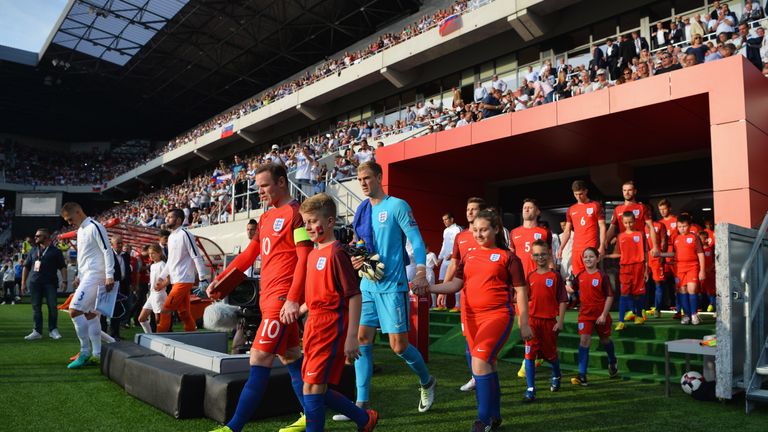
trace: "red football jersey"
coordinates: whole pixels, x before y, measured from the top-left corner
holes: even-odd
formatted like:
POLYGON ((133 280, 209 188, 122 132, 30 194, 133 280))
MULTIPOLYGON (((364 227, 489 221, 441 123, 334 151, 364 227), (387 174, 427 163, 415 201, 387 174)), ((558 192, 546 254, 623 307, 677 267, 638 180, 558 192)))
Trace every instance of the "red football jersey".
POLYGON ((627 233, 626 231, 619 234, 616 247, 618 252, 621 254, 620 263, 622 265, 641 263, 645 262, 645 237, 643 233, 639 231, 634 231, 631 233, 627 233))
POLYGON ((601 311, 607 297, 613 296, 613 289, 608 275, 599 270, 591 273, 585 270, 576 275, 572 283, 575 289, 579 290, 579 297, 583 307, 588 306, 599 307, 601 311))
POLYGON ((714 273, 715 269, 714 256, 714 248, 707 245, 703 245, 704 260, 705 266, 705 272, 709 273, 714 273))
POLYGON ((646 226, 646 220, 651 220, 651 212, 645 204, 639 203, 632 203, 628 204, 621 204, 614 208, 613 218, 611 224, 616 226, 620 231, 624 230, 622 222, 622 214, 628 211, 632 212, 635 218, 635 222, 633 230, 638 231, 642 231, 644 226, 646 226))
POLYGON ((337 312, 341 309, 346 310, 348 306, 347 299, 360 293, 359 286, 352 264, 341 243, 337 241, 321 249, 313 249, 310 253, 307 260, 307 270, 305 286, 305 297, 310 313, 317 311, 337 312))
MULTIPOLYGON (((660 250, 663 242, 667 237, 667 230, 665 225, 660 222, 655 221, 652 222, 654 231, 655 232, 660 250)), ((646 242, 646 249, 649 251, 652 244, 648 227, 646 226, 644 230, 645 234, 646 242)), ((649 259, 653 259, 650 256, 649 259)))
POLYGON ((693 223, 690 225, 689 231, 690 233, 698 235, 703 229, 700 225, 693 223))
POLYGON ((707 244, 709 246, 714 250, 715 244, 715 234, 713 230, 708 229, 704 228, 703 231, 707 232, 708 235, 707 244))
POLYGON ((687 271, 699 265, 698 253, 703 253, 702 243, 696 234, 689 233, 685 235, 679 234, 676 239, 674 245, 675 256, 677 264, 677 268, 679 272, 687 271))
POLYGON ((679 233, 677 227, 677 220, 676 216, 671 215, 666 218, 663 218, 659 221, 664 224, 667 232, 668 240, 668 246, 667 251, 669 252, 673 251, 674 243, 676 238, 679 233))
POLYGON ((573 229, 573 249, 578 251, 590 247, 597 247, 599 239, 599 230, 598 221, 604 220, 604 216, 602 207, 598 202, 592 201, 585 203, 576 203, 569 208, 566 214, 566 221, 572 225, 573 229))
MULTIPOLYGON (((227 269, 234 267, 243 273, 251 266, 256 258, 261 255, 260 305, 262 309, 279 306, 287 296, 291 286, 298 259, 294 237, 294 230, 303 226, 303 221, 299 212, 299 203, 294 200, 289 203, 277 208, 272 208, 261 215, 255 235, 247 247, 230 265, 227 269)), ((226 269, 221 275, 227 274, 226 269)))
POLYGON ((466 256, 467 252, 478 248, 479 246, 474 238, 472 231, 469 229, 465 229, 455 236, 453 250, 451 256, 452 259, 456 259, 458 263, 466 256))
POLYGON ((514 294, 514 287, 526 286, 525 278, 520 260, 513 252, 497 248, 493 249, 483 249, 479 248, 470 251, 462 259, 457 269, 455 278, 464 279, 464 285, 462 291, 462 313, 470 315, 486 312, 500 312, 507 308, 511 311, 512 298, 514 294))
POLYGON ((536 269, 536 264, 531 255, 533 241, 542 240, 548 243, 551 251, 552 238, 549 230, 539 227, 528 228, 521 226, 512 230, 510 234, 511 239, 515 254, 519 257, 522 262, 524 270, 524 274, 528 274, 536 269))
POLYGON ((533 271, 527 275, 527 280, 529 288, 529 316, 537 318, 547 319, 556 318, 559 314, 560 303, 568 303, 568 298, 564 283, 559 273, 560 272, 548 271, 542 274, 537 271, 533 271))

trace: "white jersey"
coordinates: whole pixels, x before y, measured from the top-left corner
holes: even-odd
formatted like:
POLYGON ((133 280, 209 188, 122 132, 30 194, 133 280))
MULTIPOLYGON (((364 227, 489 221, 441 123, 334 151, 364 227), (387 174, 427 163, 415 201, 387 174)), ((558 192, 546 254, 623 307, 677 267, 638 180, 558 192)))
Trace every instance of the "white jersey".
POLYGON ((167 297, 167 293, 165 289, 159 290, 159 291, 154 288, 158 280, 161 280, 160 276, 165 266, 165 262, 161 261, 151 265, 150 270, 150 284, 149 295, 142 309, 150 309, 157 313, 162 313, 162 307, 167 297))
POLYGON ((91 278, 100 279, 104 280, 113 278, 115 261, 112 249, 109 241, 107 232, 103 225, 89 217, 86 217, 77 230, 77 258, 78 274, 80 279, 91 278))
POLYGON ((195 237, 184 228, 177 228, 169 235, 168 246, 168 255, 166 264, 160 273, 159 277, 164 279, 169 276, 172 284, 179 283, 195 283, 195 272, 201 280, 207 279, 208 275, 206 270, 204 261, 195 244, 195 237))

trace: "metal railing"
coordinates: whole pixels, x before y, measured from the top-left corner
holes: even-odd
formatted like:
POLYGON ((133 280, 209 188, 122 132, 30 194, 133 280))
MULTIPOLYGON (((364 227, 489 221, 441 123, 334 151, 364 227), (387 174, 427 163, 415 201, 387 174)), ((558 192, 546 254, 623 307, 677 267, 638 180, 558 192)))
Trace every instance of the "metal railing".
POLYGON ((337 211, 343 209, 345 211, 344 216, 344 224, 351 224, 352 221, 346 220, 350 215, 354 216, 357 208, 363 200, 348 187, 338 180, 331 176, 326 177, 326 191, 337 203, 337 207, 341 207, 337 211), (334 193, 330 192, 329 187, 334 186, 342 189, 346 192, 343 200, 334 193))
POLYGON ((740 280, 744 287, 745 296, 744 305, 745 327, 745 342, 744 381, 746 385, 747 394, 752 389, 753 382, 755 378, 754 374, 753 355, 753 343, 756 341, 764 342, 764 329, 762 325, 753 326, 753 321, 757 312, 759 307, 763 304, 763 300, 766 288, 768 284, 768 269, 764 272, 762 279, 758 277, 756 281, 759 285, 757 291, 753 292, 752 280, 750 274, 757 259, 759 254, 763 248, 762 244, 765 239, 768 228, 768 213, 766 213, 758 232, 747 259, 741 269, 740 274, 740 280))

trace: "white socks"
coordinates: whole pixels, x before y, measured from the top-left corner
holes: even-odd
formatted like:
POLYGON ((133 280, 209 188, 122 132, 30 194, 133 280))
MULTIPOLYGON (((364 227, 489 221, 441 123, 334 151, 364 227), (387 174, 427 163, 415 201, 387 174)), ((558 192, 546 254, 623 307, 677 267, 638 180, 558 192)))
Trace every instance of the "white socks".
POLYGON ((95 357, 100 357, 102 343, 101 338, 101 327, 100 322, 98 316, 88 321, 89 329, 89 336, 92 347, 92 355, 95 357))
POLYGON ((80 352, 83 353, 90 354, 89 332, 89 328, 90 324, 84 315, 79 315, 77 316, 70 319, 72 319, 77 336, 80 341, 80 352))
POLYGON ((146 321, 141 321, 140 324, 145 333, 150 334, 148 333, 152 333, 150 322, 148 320, 146 321))

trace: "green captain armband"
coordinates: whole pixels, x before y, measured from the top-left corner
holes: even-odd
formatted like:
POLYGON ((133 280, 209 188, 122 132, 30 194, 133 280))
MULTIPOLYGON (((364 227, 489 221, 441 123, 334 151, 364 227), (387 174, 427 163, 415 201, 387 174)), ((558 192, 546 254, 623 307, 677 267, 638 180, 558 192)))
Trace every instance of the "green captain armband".
POLYGON ((311 240, 309 236, 309 235, 304 227, 300 227, 293 230, 294 245, 304 241, 309 241, 311 240))

